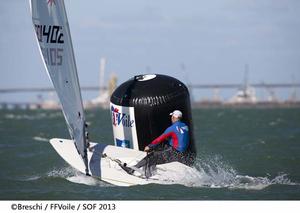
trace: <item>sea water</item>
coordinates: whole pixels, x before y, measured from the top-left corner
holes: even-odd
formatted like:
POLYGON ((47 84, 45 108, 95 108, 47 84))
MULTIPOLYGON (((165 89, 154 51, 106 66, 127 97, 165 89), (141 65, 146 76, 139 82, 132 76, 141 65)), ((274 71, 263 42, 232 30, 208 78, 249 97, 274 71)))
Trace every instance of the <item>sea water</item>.
MULTIPOLYGON (((4 200, 15 199, 81 199, 138 200, 208 200, 271 200, 269 199, 300 200, 300 109, 201 109, 192 111, 197 152, 197 159, 192 171, 185 175, 184 179, 175 179, 175 183, 166 185, 156 184, 128 187, 122 187, 114 186, 92 177, 88 177, 71 168, 55 151, 49 143, 49 139, 54 137, 69 138, 66 125, 61 111, 31 110, 0 110, 0 199, 4 200)), ((86 112, 87 121, 90 125, 89 130, 92 141, 113 144, 111 121, 109 110, 91 110, 86 112)))

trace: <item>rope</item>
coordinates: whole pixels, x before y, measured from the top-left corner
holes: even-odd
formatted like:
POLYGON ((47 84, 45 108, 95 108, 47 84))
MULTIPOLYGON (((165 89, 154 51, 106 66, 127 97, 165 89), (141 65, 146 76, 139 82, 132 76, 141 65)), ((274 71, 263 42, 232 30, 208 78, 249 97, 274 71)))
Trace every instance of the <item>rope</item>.
MULTIPOLYGON (((118 159, 114 159, 110 157, 105 153, 103 153, 101 157, 103 158, 107 158, 112 161, 113 161, 120 165, 121 164, 123 163, 118 159)), ((125 164, 125 166, 126 166, 126 165, 125 164)))
POLYGON ((131 168, 126 166, 128 165, 126 163, 122 163, 119 159, 114 159, 106 155, 108 154, 104 153, 102 154, 102 158, 107 158, 112 161, 116 162, 119 166, 129 174, 132 175, 134 172, 135 171, 131 168))

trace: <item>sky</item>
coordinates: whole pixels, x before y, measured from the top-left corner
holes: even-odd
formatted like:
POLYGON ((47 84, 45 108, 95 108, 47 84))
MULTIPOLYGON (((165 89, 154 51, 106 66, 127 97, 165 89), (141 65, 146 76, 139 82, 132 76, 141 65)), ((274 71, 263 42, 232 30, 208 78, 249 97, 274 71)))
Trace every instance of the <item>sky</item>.
MULTIPOLYGON (((200 84, 219 83, 243 83, 245 63, 249 65, 249 80, 253 83, 274 83, 300 81, 300 0, 188 0, 183 1, 175 0, 114 0, 110 1, 98 0, 65 0, 80 82, 80 86, 91 86, 99 84, 99 65, 101 56, 107 59, 106 74, 106 80, 112 72, 117 75, 119 84, 138 74, 149 73, 157 73, 171 75, 186 83, 200 84)), ((25 0, 0 0, 0 57, 1 67, 0 88, 25 87, 48 87, 52 86, 44 68, 37 46, 29 8, 29 2, 25 0)), ((8 95, 0 94, 0 101, 26 101, 35 99, 34 94, 20 94, 8 95)), ((195 90, 192 95, 198 97, 201 91, 195 90)), ((207 91, 204 95, 209 96, 213 92, 207 91)), ((231 96, 226 92, 222 92, 224 96, 231 96)), ((91 96, 84 94, 84 100, 91 96)), ((282 96, 288 96, 286 91, 282 96)))

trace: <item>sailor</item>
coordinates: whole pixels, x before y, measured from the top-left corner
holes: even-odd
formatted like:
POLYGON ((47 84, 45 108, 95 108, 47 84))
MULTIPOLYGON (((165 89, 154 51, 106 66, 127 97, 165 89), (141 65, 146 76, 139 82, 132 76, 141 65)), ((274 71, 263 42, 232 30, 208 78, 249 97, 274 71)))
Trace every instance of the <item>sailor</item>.
POLYGON ((172 125, 165 130, 164 133, 151 142, 149 145, 144 148, 144 151, 150 153, 134 166, 137 168, 144 167, 150 168, 158 164, 170 163, 169 162, 177 161, 185 163, 187 155, 188 155, 187 150, 189 143, 189 129, 187 125, 181 121, 182 117, 182 111, 176 110, 170 113, 172 125))

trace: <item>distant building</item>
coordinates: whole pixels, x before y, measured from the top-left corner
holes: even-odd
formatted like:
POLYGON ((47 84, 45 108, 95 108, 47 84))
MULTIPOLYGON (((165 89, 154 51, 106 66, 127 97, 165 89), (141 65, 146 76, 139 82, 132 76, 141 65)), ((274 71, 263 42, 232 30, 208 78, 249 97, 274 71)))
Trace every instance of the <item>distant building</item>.
POLYGON ((243 87, 238 90, 238 91, 233 97, 229 99, 227 103, 230 104, 255 104, 257 101, 256 92, 255 94, 255 89, 249 85, 249 80, 248 76, 249 68, 248 64, 245 64, 244 83, 243 87))
POLYGON ((105 58, 101 58, 100 61, 100 68, 99 87, 100 87, 99 91, 99 95, 95 98, 89 101, 87 101, 84 103, 84 107, 89 109, 94 108, 101 108, 108 109, 109 107, 110 101, 110 97, 117 85, 117 77, 115 74, 111 74, 111 76, 109 80, 107 85, 104 84, 104 80, 105 68, 106 60, 105 58))
POLYGON ((257 101, 256 92, 255 94, 255 89, 253 87, 249 87, 249 86, 244 89, 240 89, 235 95, 228 100, 228 103, 233 104, 242 104, 246 103, 251 104, 255 104, 257 101))

